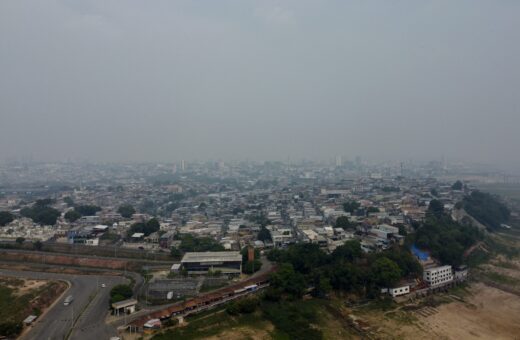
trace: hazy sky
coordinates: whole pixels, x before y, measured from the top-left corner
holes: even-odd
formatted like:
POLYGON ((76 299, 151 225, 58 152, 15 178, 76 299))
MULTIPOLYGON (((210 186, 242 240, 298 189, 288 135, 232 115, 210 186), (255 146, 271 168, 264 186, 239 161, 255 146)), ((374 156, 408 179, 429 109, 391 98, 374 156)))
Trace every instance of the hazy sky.
POLYGON ((520 163, 520 0, 348 1, 303 0, 285 1, 209 0, 177 1, 0 0, 0 159, 17 158, 135 161, 194 159, 280 159, 348 157, 419 159, 459 158, 484 162, 520 163))

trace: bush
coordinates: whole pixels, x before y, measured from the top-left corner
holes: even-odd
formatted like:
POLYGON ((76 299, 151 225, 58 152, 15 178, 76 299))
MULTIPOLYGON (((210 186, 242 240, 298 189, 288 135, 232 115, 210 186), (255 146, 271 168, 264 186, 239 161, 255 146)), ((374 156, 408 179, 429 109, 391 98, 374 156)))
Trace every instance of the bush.
POLYGON ((120 284, 113 287, 110 292, 110 303, 113 303, 128 299, 132 297, 133 293, 132 288, 128 285, 124 284, 120 284))
POLYGON ((0 323, 0 335, 2 335, 8 337, 15 337, 22 331, 23 327, 22 323, 18 322, 7 321, 0 323))
POLYGON ((262 265, 262 262, 259 260, 253 260, 255 261, 250 261, 246 262, 242 269, 243 273, 248 274, 252 274, 255 272, 256 272, 261 269, 262 265))
POLYGON ((118 213, 122 215, 121 216, 125 218, 129 218, 136 212, 133 206, 131 205, 123 205, 118 208, 118 213))
POLYGON ((274 324, 276 328, 286 334, 291 339, 307 339, 311 340, 324 338, 321 331, 315 328, 311 327, 311 323, 318 323, 316 310, 314 306, 302 303, 266 303, 262 305, 262 309, 266 318, 274 324))
POLYGON ((231 315, 247 314, 251 314, 252 313, 256 310, 259 305, 259 299, 256 297, 249 297, 247 298, 246 298, 231 302, 226 308, 226 312, 231 315))
POLYGON ((4 226, 12 222, 14 219, 13 215, 10 212, 6 211, 0 211, 0 226, 4 226))

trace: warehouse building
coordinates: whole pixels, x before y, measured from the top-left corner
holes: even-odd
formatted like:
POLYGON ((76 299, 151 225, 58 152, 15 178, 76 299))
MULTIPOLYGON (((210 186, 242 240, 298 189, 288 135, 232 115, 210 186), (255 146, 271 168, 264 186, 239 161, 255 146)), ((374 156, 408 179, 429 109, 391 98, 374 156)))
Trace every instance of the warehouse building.
POLYGON ((242 255, 237 251, 220 251, 218 252, 190 252, 186 253, 181 261, 182 268, 186 270, 189 275, 203 275, 209 272, 219 272, 224 275, 240 275, 242 267, 242 255))

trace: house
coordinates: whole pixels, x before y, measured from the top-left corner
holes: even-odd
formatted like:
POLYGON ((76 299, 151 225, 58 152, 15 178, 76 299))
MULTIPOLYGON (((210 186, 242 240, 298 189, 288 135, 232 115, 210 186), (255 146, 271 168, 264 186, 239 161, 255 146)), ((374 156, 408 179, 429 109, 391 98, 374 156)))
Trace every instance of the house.
POLYGON ((173 231, 169 231, 160 236, 159 241, 159 246, 162 248, 170 248, 171 244, 172 241, 175 234, 175 232, 173 231))
POLYGON ((396 297, 408 294, 410 293, 410 286, 408 285, 401 285, 403 286, 399 286, 392 288, 383 288, 381 291, 381 293, 387 293, 393 297, 395 298, 396 297))

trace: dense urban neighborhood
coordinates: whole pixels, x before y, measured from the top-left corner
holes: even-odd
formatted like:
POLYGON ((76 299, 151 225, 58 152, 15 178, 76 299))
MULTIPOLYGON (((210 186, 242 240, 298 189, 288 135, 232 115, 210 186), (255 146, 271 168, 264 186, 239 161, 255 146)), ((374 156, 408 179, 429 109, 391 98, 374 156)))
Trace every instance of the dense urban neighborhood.
MULTIPOLYGON (((384 301, 389 299, 401 304, 457 289, 473 277, 473 269, 495 253, 518 253, 514 248, 498 244, 490 235, 509 230, 518 219, 514 203, 477 189, 479 183, 494 180, 500 175, 488 172, 470 173, 463 167, 449 169, 443 163, 370 165, 359 159, 343 164, 339 156, 333 164, 268 162, 264 163, 195 163, 111 165, 40 164, 3 166, 0 170, 4 185, 0 190, 0 240, 3 268, 35 273, 31 279, 45 279, 36 273, 43 271, 57 273, 46 279, 60 295, 59 282, 69 281, 66 275, 116 275, 111 279, 97 279, 92 289, 98 313, 91 322, 107 325, 99 331, 100 336, 127 338, 138 335, 166 337, 183 331, 193 316, 224 308, 231 315, 239 316, 261 311, 280 333, 295 338, 321 338, 324 331, 310 327, 312 315, 283 309, 309 298, 318 301, 341 299, 354 305, 360 301, 384 301), (290 325, 285 318, 293 314, 296 321, 290 325)), ((0 331, 7 337, 22 333, 35 340, 39 323, 52 322, 40 311, 50 307, 50 301, 6 318, 0 325, 0 331)), ((71 336, 88 339, 88 325, 83 322, 81 314, 72 315, 68 325, 50 337, 71 336)), ((67 294, 62 306, 78 304, 73 294, 67 294)), ((356 334, 370 334, 355 322, 351 326, 356 334)), ((17 301, 12 292, 9 299, 17 301)))

